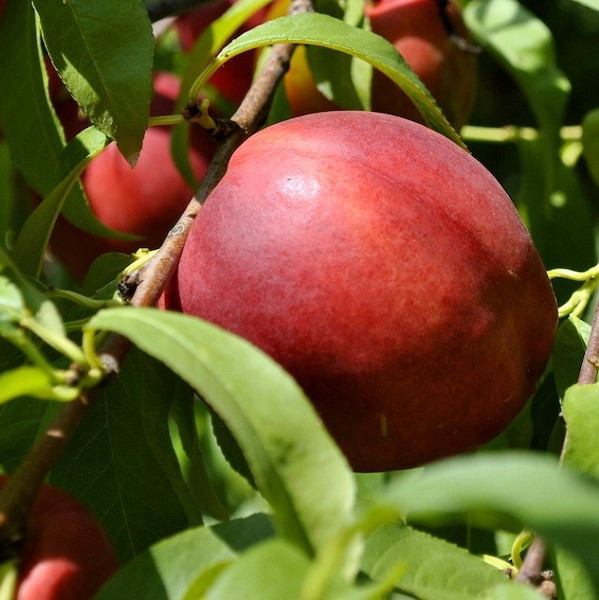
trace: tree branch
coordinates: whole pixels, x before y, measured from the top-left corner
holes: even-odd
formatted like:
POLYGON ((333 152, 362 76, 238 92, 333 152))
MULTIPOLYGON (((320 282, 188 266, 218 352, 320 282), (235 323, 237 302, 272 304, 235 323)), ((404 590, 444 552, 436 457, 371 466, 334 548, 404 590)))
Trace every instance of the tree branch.
MULTIPOLYGON (((158 253, 139 274, 139 284, 131 300, 132 306, 153 306, 174 273, 189 230, 205 199, 225 173, 230 156, 246 137, 258 129, 265 121, 277 86, 288 69, 294 46, 287 44, 274 45, 261 71, 234 115, 231 119, 236 125, 232 133, 220 144, 201 184, 177 224, 171 229, 158 253)), ((86 394, 63 407, 44 435, 39 439, 0 492, 0 555, 8 553, 24 534, 26 518, 37 492, 50 469, 61 454, 86 414, 95 396, 86 394)), ((98 351, 110 375, 118 373, 130 347, 130 342, 121 336, 112 333, 98 351)), ((295 14, 312 10, 311 0, 293 0, 288 14, 295 14)))
MULTIPOLYGON (((597 303, 593 318, 590 336, 579 373, 577 384, 582 385, 592 384, 596 382, 599 368, 599 303, 597 303)), ((542 578, 543 564, 546 552, 546 548, 542 538, 537 537, 531 545, 526 555, 516 580, 539 585, 542 578)), ((566 431, 560 457, 560 466, 564 463, 568 447, 569 438, 567 430, 566 431)))

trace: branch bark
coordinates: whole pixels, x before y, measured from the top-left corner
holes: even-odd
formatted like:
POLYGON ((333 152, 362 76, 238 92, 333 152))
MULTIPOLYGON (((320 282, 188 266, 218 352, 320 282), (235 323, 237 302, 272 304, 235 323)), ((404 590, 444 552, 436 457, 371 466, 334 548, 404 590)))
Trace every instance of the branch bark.
MULTIPOLYGON (((133 306, 153 306, 174 273, 189 230, 205 199, 225 173, 230 156, 243 140, 260 127, 265 121, 277 86, 288 69, 295 46, 288 44, 274 45, 263 68, 236 112, 231 119, 236 125, 231 135, 220 144, 203 180, 177 224, 173 227, 156 255, 139 274, 139 284, 131 300, 133 306)), ((93 402, 94 396, 86 394, 63 407, 52 424, 34 445, 32 449, 0 492, 0 555, 7 554, 24 535, 27 516, 34 499, 46 476, 83 420, 93 402)), ((110 375, 117 374, 130 348, 130 342, 124 337, 114 334, 109 336, 98 352, 110 375)), ((293 0, 288 14, 295 14, 312 11, 311 0, 293 0)))

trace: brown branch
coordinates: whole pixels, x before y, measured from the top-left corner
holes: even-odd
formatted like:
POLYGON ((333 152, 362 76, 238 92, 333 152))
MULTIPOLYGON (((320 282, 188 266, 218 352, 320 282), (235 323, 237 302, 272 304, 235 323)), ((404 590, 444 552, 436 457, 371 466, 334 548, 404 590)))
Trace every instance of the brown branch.
MULTIPOLYGON (((589 340, 585 352, 577 381, 579 385, 592 384, 596 382, 599 368, 599 302, 595 308, 589 340)), ((542 538, 536 537, 526 555, 516 580, 531 583, 535 585, 541 585, 542 580, 543 564, 546 552, 546 548, 542 538)), ((559 461, 561 466, 564 463, 568 447, 569 437, 566 430, 559 461)))
MULTIPOLYGON (((173 227, 156 255, 139 274, 139 283, 130 303, 134 306, 153 306, 174 273, 189 230, 205 199, 224 174, 230 157, 233 152, 246 137, 258 129, 265 121, 277 86, 288 69, 294 46, 289 44, 274 45, 263 68, 236 112, 231 119, 237 126, 229 136, 220 144, 201 184, 177 224, 173 227)), ((63 407, 44 435, 39 439, 0 492, 0 555, 23 536, 27 516, 36 494, 50 469, 61 454, 83 419, 95 397, 86 394, 63 407)), ((119 335, 112 333, 98 351, 110 375, 118 373, 130 347, 130 341, 119 335)), ((311 0, 293 0, 289 14, 312 11, 311 0)))

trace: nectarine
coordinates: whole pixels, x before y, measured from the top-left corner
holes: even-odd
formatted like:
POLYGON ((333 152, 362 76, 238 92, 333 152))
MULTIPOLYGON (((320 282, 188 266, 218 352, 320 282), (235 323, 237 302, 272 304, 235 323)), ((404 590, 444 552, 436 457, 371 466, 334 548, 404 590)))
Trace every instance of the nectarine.
MULTIPOLYGON (((19 553, 17 593, 16 600, 85 600, 92 597, 99 588, 118 568, 117 559, 109 541, 97 520, 83 505, 62 491, 49 485, 43 485, 34 503, 29 517, 24 543, 19 553)), ((0 488, 6 483, 6 476, 0 476, 0 488)))
MULTIPOLYGON (((64 221, 58 223, 52 236, 51 249, 77 278, 83 277, 92 261, 103 253, 111 251, 131 252, 141 246, 158 247, 193 195, 193 190, 185 181, 172 160, 170 146, 170 127, 154 127, 147 130, 136 166, 132 168, 120 153, 113 142, 101 154, 92 160, 82 175, 82 180, 92 211, 103 224, 118 231, 142 236, 139 241, 127 242, 109 238, 99 238, 83 233, 64 221)), ((154 80, 155 93, 150 111, 152 115, 171 114, 179 88, 179 79, 170 73, 159 73, 154 80)), ((195 175, 199 180, 203 175, 216 147, 208 132, 194 126, 190 148, 190 162, 195 175)))
POLYGON ((550 355, 557 322, 556 301, 542 262, 511 201, 494 177, 473 157, 446 138, 417 123, 391 115, 344 111, 311 114, 275 124, 250 137, 234 154, 224 177, 210 195, 193 225, 180 260, 176 282, 182 310, 215 323, 252 341, 285 367, 298 380, 354 468, 363 472, 412 467, 442 457, 471 450, 492 439, 511 421, 531 395, 550 355))
MULTIPOLYGON (((212 76, 210 83, 226 98, 235 104, 239 104, 247 92, 253 80, 254 62, 252 55, 246 52, 233 58, 229 61, 212 76)), ((175 27, 179 35, 180 42, 184 51, 189 51, 197 39, 211 22, 222 16, 235 2, 235 0, 211 0, 181 16, 175 22, 175 27)), ((262 22, 264 18, 264 9, 255 13, 234 35, 239 35, 262 22)))

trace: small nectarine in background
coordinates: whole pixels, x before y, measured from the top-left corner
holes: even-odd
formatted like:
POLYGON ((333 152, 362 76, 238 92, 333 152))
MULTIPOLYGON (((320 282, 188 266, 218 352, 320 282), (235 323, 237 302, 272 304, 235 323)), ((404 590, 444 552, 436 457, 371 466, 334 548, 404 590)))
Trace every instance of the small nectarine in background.
MULTIPOLYGON (((244 97, 252 83, 254 70, 254 60, 251 53, 245 52, 233 58, 215 72, 209 82, 227 99, 237 106, 244 97)), ((184 51, 189 51, 197 39, 211 22, 223 15, 235 2, 235 0, 212 0, 177 18, 175 22, 175 27, 179 35, 181 46, 184 51)), ((261 10, 256 13, 235 33, 234 37, 263 22, 265 11, 261 10)))
POLYGON ((469 154, 443 136, 413 121, 379 113, 344 111, 313 114, 278 123, 253 135, 233 154, 225 176, 210 195, 192 227, 181 258, 175 283, 182 310, 220 325, 259 346, 296 377, 354 468, 361 471, 391 470, 416 466, 434 459, 471 450, 492 439, 514 418, 532 393, 550 355, 557 322, 556 301, 543 264, 511 200, 491 174, 469 154))
MULTIPOLYGON (((436 99, 449 121, 458 129, 466 123, 472 108, 476 87, 476 61, 473 53, 454 42, 448 29, 449 24, 457 37, 467 40, 468 34, 457 6, 452 1, 447 4, 444 22, 439 3, 434 0, 378 0, 365 6, 365 15, 370 20, 371 30, 392 43, 436 99)), ((307 60, 305 47, 297 47, 284 80, 285 89, 293 115, 298 116, 311 113, 339 109, 338 105, 324 96, 317 88, 307 60)), ((371 87, 371 103, 373 111, 394 114, 423 123, 423 118, 408 97, 387 76, 374 69, 371 87)), ((290 0, 278 0, 269 11, 267 18, 272 19, 286 14, 290 0)))
MULTIPOLYGON (((106 535, 93 515, 79 502, 64 492, 45 483, 38 494, 29 516, 24 542, 18 554, 18 576, 16 600, 86 600, 91 598, 101 586, 119 568, 116 556, 106 535)), ((0 488, 6 483, 8 477, 0 475, 0 488)))
MULTIPOLYGON (((113 142, 101 154, 92 160, 82 175, 82 182, 92 210, 103 224, 118 231, 142 236, 139 241, 127 242, 115 239, 94 237, 77 229, 62 219, 58 222, 51 239, 51 249, 77 278, 83 277, 93 260, 103 253, 111 251, 131 252, 141 246, 158 247, 193 195, 193 190, 185 181, 172 160, 170 146, 170 127, 152 127, 147 130, 136 166, 132 168, 120 153, 113 142)), ((152 115, 171 114, 179 89, 179 78, 169 73, 158 73, 154 81, 155 94, 151 110, 152 115)), ((203 176, 216 146, 209 133, 195 126, 191 136, 190 161, 195 176, 199 179, 203 176)), ((62 108, 63 113, 74 117, 73 109, 62 108)), ((66 123, 76 133, 77 123, 66 123)))

